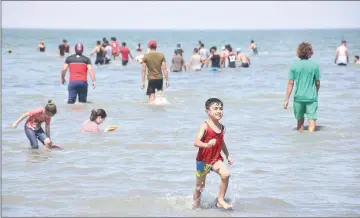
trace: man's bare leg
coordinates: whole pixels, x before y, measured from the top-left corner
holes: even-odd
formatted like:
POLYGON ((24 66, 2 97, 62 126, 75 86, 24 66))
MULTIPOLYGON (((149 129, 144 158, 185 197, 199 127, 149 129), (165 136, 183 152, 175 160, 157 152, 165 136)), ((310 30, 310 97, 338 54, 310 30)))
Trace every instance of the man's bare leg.
POLYGON ((149 104, 154 104, 155 102, 155 93, 151 93, 149 96, 149 104))
POLYGON ((316 120, 310 120, 308 121, 309 125, 308 128, 308 132, 314 132, 316 128, 316 120))
POLYGON ((229 183, 230 173, 228 169, 224 163, 220 160, 214 164, 213 169, 221 178, 220 190, 219 193, 217 206, 226 209, 232 209, 232 206, 230 205, 224 200, 228 186, 229 183))
POLYGON ((305 117, 301 118, 297 121, 297 130, 300 131, 304 131, 304 118, 305 117))

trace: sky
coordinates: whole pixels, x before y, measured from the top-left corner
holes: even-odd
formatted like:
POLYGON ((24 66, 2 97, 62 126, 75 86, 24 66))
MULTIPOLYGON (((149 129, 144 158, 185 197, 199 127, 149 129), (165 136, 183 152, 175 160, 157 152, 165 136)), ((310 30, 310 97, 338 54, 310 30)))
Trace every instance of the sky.
POLYGON ((57 29, 299 29, 360 28, 360 1, 285 1, 281 2, 259 1, 170 1, 126 1, 88 1, 37 1, 2 1, 2 28, 34 28, 57 29))

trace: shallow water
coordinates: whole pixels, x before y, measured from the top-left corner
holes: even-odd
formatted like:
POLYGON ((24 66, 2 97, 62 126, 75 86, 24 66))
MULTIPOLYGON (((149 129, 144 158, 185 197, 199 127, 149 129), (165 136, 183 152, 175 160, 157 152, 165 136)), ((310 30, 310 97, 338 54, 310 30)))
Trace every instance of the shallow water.
POLYGON ((351 56, 360 54, 359 38, 360 30, 262 31, 181 31, 136 31, 14 30, 4 29, 3 33, 2 62, 2 216, 231 216, 360 216, 360 148, 359 144, 360 134, 360 67, 351 64, 347 67, 338 67, 333 64, 335 48, 344 37, 347 41, 351 56), (80 40, 85 46, 87 55, 95 42, 105 36, 109 38, 114 35, 121 41, 126 40, 133 51, 139 39, 143 44, 150 39, 156 39, 169 60, 176 43, 181 43, 185 51, 185 60, 189 58, 192 49, 201 39, 207 48, 214 44, 220 47, 227 41, 235 48, 248 46, 250 39, 254 39, 258 44, 260 55, 250 57, 253 64, 249 69, 174 73, 170 73, 170 87, 164 91, 164 96, 170 104, 161 106, 150 106, 146 104, 147 98, 141 88, 141 69, 139 64, 132 62, 124 69, 118 61, 109 66, 95 67, 97 86, 96 90, 89 89, 89 100, 92 104, 71 106, 66 104, 67 88, 60 83, 60 73, 64 58, 55 57, 57 45, 62 37, 66 38, 72 46, 80 40), (219 97, 224 103, 224 117, 222 121, 226 128, 226 144, 236 163, 230 167, 231 177, 227 198, 234 206, 234 211, 227 212, 214 208, 220 180, 216 174, 209 174, 200 210, 192 211, 191 207, 195 178, 195 158, 197 150, 193 147, 193 140, 201 124, 206 118, 204 103, 209 97, 219 97), (291 102, 288 110, 281 109, 287 85, 287 75, 290 65, 296 60, 295 48, 303 39, 312 42, 315 53, 313 59, 319 63, 322 76, 319 98, 318 131, 312 134, 296 132, 291 102), (62 146, 65 150, 46 152, 28 151, 29 143, 23 131, 23 122, 15 131, 10 127, 20 114, 35 107, 44 106, 49 98, 57 103, 58 113, 51 121, 51 135, 54 143, 62 146), (105 129, 109 125, 118 125, 119 129, 113 132, 94 134, 84 134, 80 132, 81 125, 90 115, 92 108, 104 108, 109 116, 101 127, 105 129), (36 45, 41 38, 46 41, 47 53, 36 53, 36 45), (6 54, 6 49, 13 49, 13 54, 6 54))

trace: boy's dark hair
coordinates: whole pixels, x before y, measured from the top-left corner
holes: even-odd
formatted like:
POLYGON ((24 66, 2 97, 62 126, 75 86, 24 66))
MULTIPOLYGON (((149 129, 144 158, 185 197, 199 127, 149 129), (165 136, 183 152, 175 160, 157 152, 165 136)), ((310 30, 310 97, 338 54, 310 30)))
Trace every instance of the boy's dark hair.
POLYGON ((193 50, 196 54, 197 52, 198 54, 199 50, 198 48, 194 48, 193 50))
POLYGON ((126 42, 124 42, 123 41, 122 46, 126 46, 126 42))
POLYGON ((355 57, 355 58, 359 59, 359 56, 357 55, 353 57, 355 57))
POLYGON ((49 100, 48 99, 48 103, 45 107, 45 111, 52 114, 53 115, 55 115, 57 112, 57 108, 54 102, 55 101, 49 100))
POLYGON ((297 56, 301 59, 308 59, 313 55, 313 51, 312 46, 311 44, 306 42, 302 42, 302 43, 298 45, 297 52, 297 56))
POLYGON ((200 46, 203 47, 204 47, 204 43, 200 43, 200 46))
POLYGON ((216 51, 218 49, 216 48, 218 47, 214 46, 210 48, 210 52, 212 50, 216 51))
POLYGON ((93 121, 95 121, 98 116, 99 116, 104 119, 105 117, 106 119, 107 115, 105 111, 106 110, 100 109, 93 109, 91 112, 90 120, 93 121))
POLYGON ((207 100, 205 104, 205 107, 208 111, 209 109, 210 108, 212 104, 218 104, 222 106, 223 106, 223 103, 220 99, 216 98, 211 98, 207 100))
POLYGON ((251 40, 251 43, 254 43, 254 40, 251 40))
POLYGON ((101 45, 101 41, 99 39, 97 42, 97 45, 101 45))

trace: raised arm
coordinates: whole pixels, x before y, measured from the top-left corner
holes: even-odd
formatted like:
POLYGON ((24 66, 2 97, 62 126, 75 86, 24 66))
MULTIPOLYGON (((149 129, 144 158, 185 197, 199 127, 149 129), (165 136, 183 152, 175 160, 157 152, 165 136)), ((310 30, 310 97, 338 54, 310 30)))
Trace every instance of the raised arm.
POLYGON ((24 113, 13 123, 12 128, 16 128, 20 122, 21 122, 27 117, 30 115, 29 112, 26 112, 24 113))

